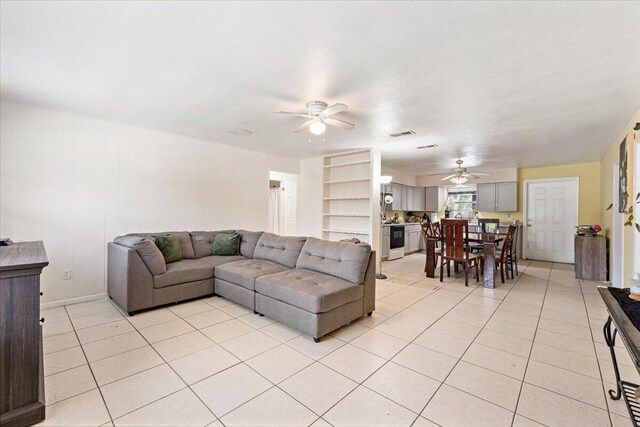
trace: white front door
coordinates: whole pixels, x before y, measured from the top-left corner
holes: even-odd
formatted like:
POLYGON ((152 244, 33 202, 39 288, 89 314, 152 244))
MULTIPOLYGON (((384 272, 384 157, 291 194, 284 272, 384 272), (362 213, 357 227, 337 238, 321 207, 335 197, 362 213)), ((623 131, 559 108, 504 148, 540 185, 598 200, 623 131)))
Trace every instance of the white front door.
POLYGON ((525 183, 527 196, 527 207, 524 220, 526 229, 527 245, 527 258, 537 260, 570 263, 574 263, 574 237, 578 214, 577 210, 578 202, 578 185, 577 178, 569 178, 554 180, 533 180, 525 183))
POLYGON ((282 182, 283 192, 283 230, 281 230, 283 235, 296 235, 297 231, 297 182, 284 181, 282 182))

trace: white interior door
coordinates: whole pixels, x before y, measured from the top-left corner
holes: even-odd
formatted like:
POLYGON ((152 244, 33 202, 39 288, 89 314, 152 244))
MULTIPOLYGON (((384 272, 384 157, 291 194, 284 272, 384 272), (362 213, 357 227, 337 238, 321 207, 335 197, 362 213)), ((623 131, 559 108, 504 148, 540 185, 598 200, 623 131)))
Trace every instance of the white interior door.
POLYGON ((578 201, 578 183, 577 178, 569 178, 565 180, 533 180, 527 182, 527 208, 525 214, 527 245, 527 258, 537 260, 570 263, 574 263, 574 236, 578 215, 577 211, 578 201))
POLYGON ((297 231, 297 182, 283 181, 282 184, 283 189, 282 193, 283 199, 283 226, 282 235, 296 235, 297 231))

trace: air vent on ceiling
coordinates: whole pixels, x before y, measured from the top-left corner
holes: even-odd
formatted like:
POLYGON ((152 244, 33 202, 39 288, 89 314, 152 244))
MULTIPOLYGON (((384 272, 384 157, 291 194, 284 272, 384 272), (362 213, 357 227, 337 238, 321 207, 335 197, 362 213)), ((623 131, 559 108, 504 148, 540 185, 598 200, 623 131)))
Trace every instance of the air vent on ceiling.
POLYGON ((418 149, 435 148, 439 147, 438 146, 437 144, 432 144, 428 145, 415 147, 418 149))
POLYGON ((415 134, 416 133, 412 130, 408 130, 406 131, 395 133, 389 134, 390 136, 394 138, 411 135, 415 134))

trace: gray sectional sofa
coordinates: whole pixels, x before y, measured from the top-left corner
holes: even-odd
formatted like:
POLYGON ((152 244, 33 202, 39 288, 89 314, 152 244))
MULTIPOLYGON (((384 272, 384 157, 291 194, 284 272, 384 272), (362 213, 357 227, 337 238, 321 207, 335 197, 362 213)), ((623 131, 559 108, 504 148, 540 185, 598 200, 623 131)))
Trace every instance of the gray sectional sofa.
POLYGON ((375 254, 369 245, 344 242, 332 242, 309 237, 279 236, 271 233, 235 230, 241 237, 240 256, 212 256, 212 244, 218 231, 176 232, 162 232, 177 236, 182 252, 182 260, 166 264, 152 237, 158 233, 137 233, 118 237, 108 244, 108 295, 130 315, 141 310, 204 296, 219 295, 251 309, 257 314, 265 315, 313 337, 316 341, 321 337, 365 315, 370 315, 375 307, 375 254))

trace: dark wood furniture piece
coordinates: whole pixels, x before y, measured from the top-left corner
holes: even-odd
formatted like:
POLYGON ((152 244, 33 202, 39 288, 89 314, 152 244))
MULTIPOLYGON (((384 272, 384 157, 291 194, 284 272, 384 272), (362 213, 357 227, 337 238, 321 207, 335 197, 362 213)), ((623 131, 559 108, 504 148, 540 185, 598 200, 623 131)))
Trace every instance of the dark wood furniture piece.
POLYGON ((465 286, 468 286, 468 273, 470 268, 475 268, 476 276, 476 281, 479 281, 479 264, 478 260, 479 256, 476 254, 471 254, 469 248, 469 241, 468 220, 454 219, 444 219, 441 223, 441 243, 442 241, 440 272, 440 281, 443 282, 443 277, 444 265, 447 264, 447 275, 450 276, 450 261, 463 266, 465 277, 465 286))
POLYGON ((513 233, 512 242, 511 240, 508 256, 508 261, 509 269, 511 272, 511 279, 514 279, 515 275, 519 275, 518 266, 518 246, 519 239, 520 221, 516 219, 513 223, 514 229, 513 233))
POLYGON ((13 243, 5 247, 0 247, 0 426, 7 427, 30 426, 45 419, 44 381, 41 321, 45 320, 39 318, 40 296, 40 275, 44 267, 49 264, 42 241, 13 243))
POLYGON ((503 283, 505 283, 505 277, 507 274, 507 270, 510 270, 512 274, 512 280, 513 278, 513 266, 509 260, 509 255, 513 241, 513 237, 515 232, 516 226, 512 225, 509 228, 500 252, 500 255, 495 257, 496 264, 500 271, 501 281, 503 283))
MULTIPOLYGON (((486 233, 495 232, 495 228, 499 228, 500 224, 500 220, 496 218, 479 218, 477 228, 479 233, 486 233), (489 228, 488 225, 493 225, 489 228)), ((471 248, 473 252, 479 252, 483 251, 484 245, 480 243, 471 243, 471 248)))
POLYGON ((425 223, 421 224, 421 232, 424 243, 426 256, 424 272, 428 273, 430 270, 432 273, 437 265, 438 258, 441 254, 441 250, 438 246, 438 241, 440 234, 440 225, 437 223, 425 223), (430 250, 428 247, 432 246, 430 250))
POLYGON ((620 336, 623 341, 628 352, 637 371, 640 372, 640 332, 634 325, 617 300, 611 293, 608 287, 599 287, 598 290, 609 312, 609 316, 603 328, 604 338, 610 352, 616 379, 616 390, 608 390, 609 397, 613 400, 618 400, 623 397, 630 415, 630 419, 635 427, 640 426, 640 405, 635 398, 635 393, 638 385, 621 380, 615 352, 615 344, 616 336, 620 336))
POLYGON ((586 236, 576 235, 574 239, 575 261, 574 267, 576 279, 599 281, 607 281, 607 242, 606 237, 598 235, 596 236, 586 236))

